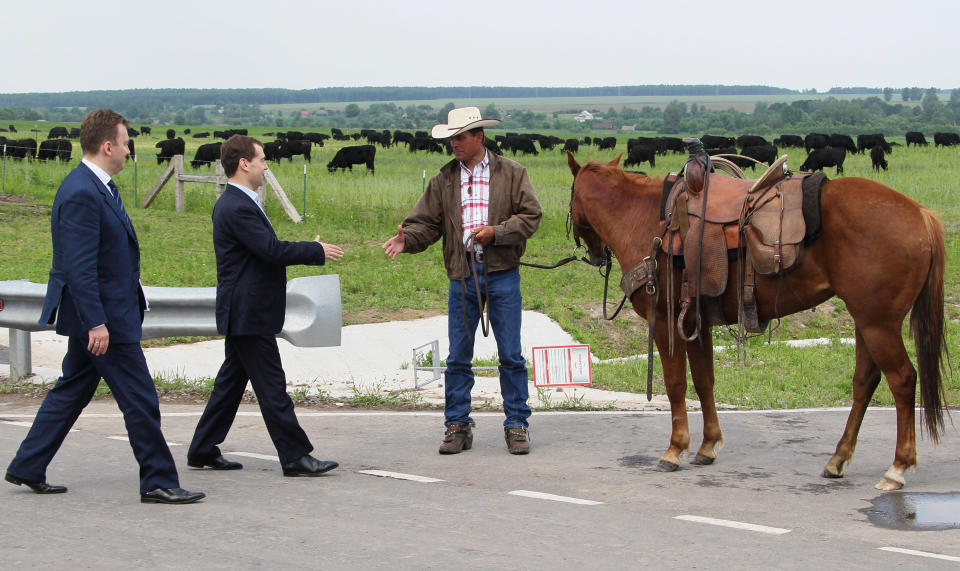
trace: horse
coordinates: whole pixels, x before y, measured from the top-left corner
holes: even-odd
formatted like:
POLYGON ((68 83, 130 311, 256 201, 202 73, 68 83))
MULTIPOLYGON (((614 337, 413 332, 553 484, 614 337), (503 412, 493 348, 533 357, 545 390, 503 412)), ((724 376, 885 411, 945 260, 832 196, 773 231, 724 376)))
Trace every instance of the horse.
MULTIPOLYGON (((915 432, 915 396, 918 380, 927 436, 936 444, 944 430, 943 411, 945 401, 942 380, 948 357, 944 328, 944 286, 945 250, 942 226, 937 215, 910 198, 878 182, 864 178, 847 177, 824 181, 821 192, 822 235, 804 248, 799 264, 779 277, 756 276, 757 313, 763 322, 811 308, 835 296, 843 300, 855 324, 856 362, 853 378, 853 403, 842 435, 822 474, 825 478, 841 478, 854 453, 861 421, 883 374, 896 401, 897 437, 893 463, 875 487, 880 490, 898 490, 905 485, 904 471, 917 463, 915 432), (900 327, 909 311, 911 334, 916 345, 919 376, 906 351, 900 327)), ((570 227, 579 244, 582 239, 593 266, 605 262, 605 247, 612 251, 624 272, 644 262, 645 257, 656 259, 657 281, 628 296, 634 312, 654 323, 652 334, 658 351, 672 414, 672 430, 668 447, 655 469, 662 471, 675 471, 689 449, 690 439, 685 399, 687 362, 703 414, 703 440, 692 463, 705 466, 716 461, 723 442, 713 389, 715 383, 711 324, 687 317, 682 329, 699 333, 699 340, 685 341, 679 327, 669 327, 667 317, 676 315, 676 300, 680 299, 680 271, 655 241, 662 238, 660 211, 664 179, 626 172, 619 167, 620 155, 608 163, 590 162, 582 166, 568 152, 568 164, 574 176, 570 206, 570 227), (647 295, 654 287, 666 295, 647 295)), ((718 299, 727 325, 738 323, 738 286, 730 285, 718 299)), ((739 276, 739 259, 730 260, 729 276, 739 276)))

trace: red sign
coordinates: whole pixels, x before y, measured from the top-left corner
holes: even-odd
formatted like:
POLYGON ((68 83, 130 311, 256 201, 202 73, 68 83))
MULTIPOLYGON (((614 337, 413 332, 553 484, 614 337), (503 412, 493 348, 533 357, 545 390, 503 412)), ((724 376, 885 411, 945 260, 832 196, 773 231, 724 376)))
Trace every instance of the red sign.
POLYGON ((571 345, 567 346, 533 347, 532 351, 533 357, 534 383, 536 387, 582 385, 592 385, 592 375, 589 345, 571 345))

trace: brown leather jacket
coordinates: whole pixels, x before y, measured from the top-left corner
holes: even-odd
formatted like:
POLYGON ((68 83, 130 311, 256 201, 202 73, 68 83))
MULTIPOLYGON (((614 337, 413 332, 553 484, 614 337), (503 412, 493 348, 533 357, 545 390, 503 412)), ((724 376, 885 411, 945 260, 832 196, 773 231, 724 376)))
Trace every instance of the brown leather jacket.
MULTIPOLYGON (((507 270, 518 266, 525 249, 526 240, 538 229, 542 213, 541 208, 525 168, 517 162, 489 152, 490 160, 490 202, 487 223, 494 228, 494 241, 484 248, 484 261, 489 271, 507 270)), ((404 253, 420 253, 442 237, 443 258, 449 278, 456 281, 470 275, 462 239, 460 176, 459 160, 454 159, 442 167, 437 175, 431 179, 420 199, 402 223, 405 241, 404 253)))

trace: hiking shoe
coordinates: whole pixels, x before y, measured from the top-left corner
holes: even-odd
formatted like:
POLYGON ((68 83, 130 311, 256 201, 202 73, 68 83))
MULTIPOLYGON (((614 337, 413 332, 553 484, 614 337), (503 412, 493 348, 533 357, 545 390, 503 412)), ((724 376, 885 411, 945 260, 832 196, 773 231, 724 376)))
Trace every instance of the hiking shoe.
POLYGON ((528 429, 522 426, 518 427, 504 428, 505 439, 509 453, 521 455, 528 454, 530 450, 528 429))
POLYGON ((468 450, 472 448, 472 443, 473 437, 472 428, 473 424, 464 425, 452 424, 446 428, 444 438, 439 450, 439 454, 455 454, 459 453, 463 450, 468 450))

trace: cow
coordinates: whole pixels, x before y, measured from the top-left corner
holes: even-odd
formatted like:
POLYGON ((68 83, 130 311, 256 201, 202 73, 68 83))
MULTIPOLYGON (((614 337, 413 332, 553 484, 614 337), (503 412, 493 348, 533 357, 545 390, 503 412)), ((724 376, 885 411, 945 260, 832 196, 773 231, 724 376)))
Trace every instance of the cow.
POLYGON ((798 135, 782 134, 779 139, 779 144, 775 139, 774 144, 777 145, 777 144, 781 147, 804 147, 804 139, 798 135))
POLYGON ((666 151, 666 146, 664 140, 661 138, 645 137, 639 137, 635 138, 629 138, 627 141, 627 150, 628 156, 631 149, 636 146, 646 146, 654 148, 656 154, 665 155, 666 151))
POLYGON ((410 152, 415 152, 419 150, 424 150, 428 152, 443 153, 443 149, 437 141, 428 135, 426 136, 417 136, 412 139, 408 146, 410 152))
POLYGON ((194 138, 206 138, 210 137, 210 133, 208 132, 198 132, 200 133, 195 133, 191 136, 194 138))
POLYGON ((710 156, 721 155, 737 155, 737 149, 733 147, 722 147, 720 148, 714 148, 706 149, 706 151, 710 156))
POLYGON ((413 142, 414 138, 413 134, 411 133, 398 130, 393 131, 392 145, 397 145, 401 143, 407 144, 409 146, 413 142))
POLYGON ((217 142, 215 143, 208 143, 199 146, 191 163, 191 167, 198 168, 201 166, 208 166, 213 164, 220 158, 221 142, 217 142))
POLYGON ((501 146, 504 151, 510 150, 514 156, 519 151, 524 154, 529 154, 538 155, 539 153, 536 148, 532 139, 528 137, 514 134, 513 136, 508 134, 501 146))
POLYGON ((282 142, 276 139, 275 141, 267 142, 262 145, 266 161, 279 161, 281 157, 281 148, 282 142))
POLYGON ((628 167, 634 165, 638 165, 642 162, 649 162, 651 168, 655 167, 655 160, 656 150, 654 146, 643 144, 635 144, 628 152, 628 156, 624 163, 624 167, 628 167))
MULTIPOLYGON (((774 145, 768 144, 759 145, 744 147, 740 154, 743 156, 751 158, 771 166, 777 157, 777 149, 774 145)), ((749 167, 754 171, 757 163, 750 161, 749 167)))
POLYGON ((151 127, 147 126, 141 126, 140 129, 141 134, 146 135, 151 135, 152 133, 151 127))
POLYGON ((392 137, 389 131, 381 132, 371 130, 365 134, 366 139, 369 144, 379 144, 385 148, 389 148, 391 143, 392 137))
POLYGON ((9 132, 13 133, 17 133, 17 130, 13 124, 11 124, 7 127, 9 127, 9 132))
POLYGON ((302 140, 287 140, 280 145, 280 158, 288 158, 292 162, 293 155, 303 155, 303 156, 307 162, 311 162, 311 154, 312 144, 310 141, 302 140))
POLYGON ((337 169, 351 169, 354 164, 365 164, 368 170, 371 174, 375 173, 374 163, 375 159, 376 147, 372 145, 362 145, 358 146, 349 146, 341 148, 327 165, 328 172, 332 172, 337 169))
POLYGON ((133 128, 128 126, 127 129, 128 136, 132 138, 140 135, 139 131, 133 128))
POLYGON ((912 142, 916 146, 927 146, 928 144, 922 132, 914 131, 905 133, 906 142, 906 146, 909 147, 912 142))
POLYGON ((183 155, 185 152, 185 142, 182 138, 168 139, 162 140, 156 143, 155 147, 161 150, 157 153, 157 163, 158 165, 165 161, 170 161, 174 155, 183 155))
POLYGON ((38 149, 37 159, 43 161, 60 159, 65 162, 71 161, 72 147, 72 143, 65 139, 57 139, 52 139, 41 142, 38 149))
MULTIPOLYGON (((615 149, 617 141, 615 137, 605 137, 598 146, 598 150, 612 149, 611 150, 615 149)), ((595 137, 595 141, 597 140, 595 137)))
POLYGON ((585 136, 583 140, 583 144, 586 145, 592 145, 592 141, 590 136, 585 136))
POLYGON ((133 139, 128 139, 127 145, 129 150, 129 154, 125 158, 125 160, 132 158, 136 160, 135 144, 133 139))
POLYGON ((499 146, 495 140, 485 137, 483 143, 486 149, 491 152, 498 155, 502 154, 501 150, 499 146))
POLYGON ((310 141, 311 143, 320 147, 324 147, 324 140, 330 138, 330 136, 325 134, 310 132, 312 133, 304 133, 304 140, 310 141))
POLYGON ((943 147, 960 145, 960 134, 949 132, 939 132, 934 134, 935 147, 945 146, 943 147))
POLYGON ((80 128, 76 127, 71 127, 68 137, 72 139, 74 139, 79 138, 81 133, 80 128))
POLYGON ((291 141, 299 141, 304 140, 305 137, 303 132, 295 131, 286 131, 286 140, 291 141))
POLYGON ((760 136, 752 135, 742 135, 736 139, 736 145, 742 148, 765 145, 771 144, 767 140, 760 136))
POLYGON ((186 136, 187 135, 191 134, 191 129, 189 128, 185 128, 183 132, 186 136))
POLYGON ((167 129, 166 134, 166 139, 174 139, 176 136, 176 131, 173 129, 167 129))
POLYGON ((858 149, 852 138, 850 136, 842 134, 831 134, 829 139, 828 146, 835 147, 843 147, 847 152, 856 153, 858 149))
POLYGON ((727 148, 735 146, 735 141, 732 137, 715 136, 707 134, 704 134, 700 139, 706 149, 710 149, 727 148))
POLYGON ((48 139, 67 138, 69 134, 69 132, 66 127, 58 126, 50 129, 48 136, 48 139))
POLYGON ((35 139, 29 138, 16 140, 8 139, 6 142, 6 156, 19 160, 26 158, 31 161, 35 158, 37 150, 37 143, 35 139))
POLYGON ((891 153, 892 149, 885 139, 883 134, 878 133, 874 134, 861 134, 857 136, 857 152, 862 153, 868 149, 872 149, 874 146, 881 145, 886 153, 891 153))
POLYGON ((541 150, 545 151, 552 150, 563 141, 555 136, 541 136, 539 139, 541 150))
POLYGON ((884 156, 885 154, 882 145, 877 145, 871 149, 870 155, 873 169, 879 173, 881 167, 885 172, 889 166, 884 156))
POLYGON ((838 175, 843 174, 843 165, 846 155, 846 149, 842 148, 828 147, 821 149, 814 149, 808 156, 800 168, 801 171, 812 172, 818 170, 822 171, 825 167, 836 166, 838 175))
POLYGON ((826 134, 811 132, 804 137, 804 143, 803 145, 806 152, 809 153, 813 150, 826 148, 828 145, 830 137, 826 134))
POLYGON ((578 152, 579 148, 580 141, 575 138, 570 138, 565 141, 562 152, 569 152, 574 153, 578 152))
POLYGON ((663 143, 666 150, 675 152, 680 153, 686 153, 687 149, 681 138, 677 137, 662 137, 663 143))

